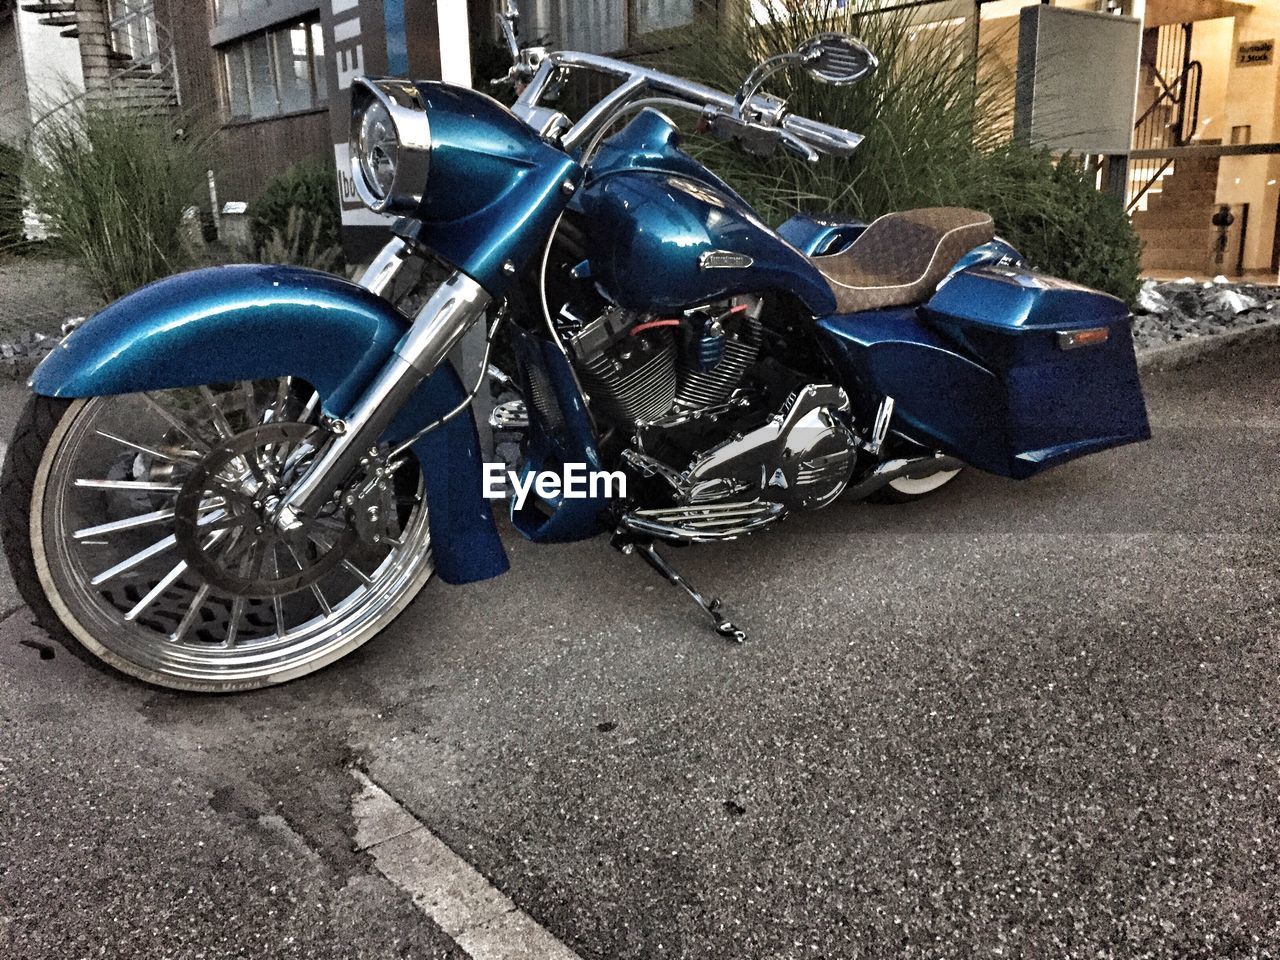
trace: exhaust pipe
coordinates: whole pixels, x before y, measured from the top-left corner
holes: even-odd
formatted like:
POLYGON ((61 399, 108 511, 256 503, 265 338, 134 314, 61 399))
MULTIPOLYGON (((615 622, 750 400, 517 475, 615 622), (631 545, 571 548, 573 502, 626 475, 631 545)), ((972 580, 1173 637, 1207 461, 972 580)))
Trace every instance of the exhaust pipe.
POLYGON ((905 477, 914 479, 929 476, 935 473, 958 469, 964 466, 963 462, 956 458, 942 454, 934 454, 927 457, 894 459, 877 465, 865 479, 849 487, 845 495, 858 499, 863 499, 885 486, 893 480, 905 477))

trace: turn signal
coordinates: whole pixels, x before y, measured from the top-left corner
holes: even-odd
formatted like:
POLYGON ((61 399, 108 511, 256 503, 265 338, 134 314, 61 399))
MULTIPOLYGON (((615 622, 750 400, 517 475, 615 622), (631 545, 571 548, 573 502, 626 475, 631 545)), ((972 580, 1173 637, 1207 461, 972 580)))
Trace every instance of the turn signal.
POLYGON ((1067 332, 1058 332, 1057 337, 1058 347, 1063 350, 1070 350, 1083 347, 1099 345, 1106 342, 1110 335, 1110 327, 1101 327, 1067 332))

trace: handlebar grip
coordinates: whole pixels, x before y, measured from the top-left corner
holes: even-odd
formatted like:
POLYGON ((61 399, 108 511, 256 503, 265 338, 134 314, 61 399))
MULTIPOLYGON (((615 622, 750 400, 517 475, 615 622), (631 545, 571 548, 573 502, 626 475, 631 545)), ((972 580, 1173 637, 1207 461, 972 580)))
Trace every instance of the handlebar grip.
POLYGON ((827 124, 796 115, 787 115, 783 120, 781 125, 784 130, 820 150, 826 153, 838 156, 851 156, 865 138, 861 135, 827 124))

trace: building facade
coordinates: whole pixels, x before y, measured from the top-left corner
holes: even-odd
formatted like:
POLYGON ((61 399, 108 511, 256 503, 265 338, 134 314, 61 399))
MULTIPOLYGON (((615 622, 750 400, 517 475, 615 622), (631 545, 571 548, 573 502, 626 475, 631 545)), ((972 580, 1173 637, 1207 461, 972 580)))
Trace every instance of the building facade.
MULTIPOLYGON (((494 0, 0 0, 0 142, 19 142, 44 105, 72 95, 109 99, 143 109, 173 109, 214 118, 220 147, 210 161, 221 202, 249 202, 272 176, 301 161, 332 163, 343 193, 344 222, 354 230, 381 223, 359 206, 346 177, 347 90, 360 73, 445 77, 453 82, 470 82, 470 39, 497 37, 494 0)), ((1280 0, 1048 0, 1052 6, 1130 16, 1141 24, 1134 131, 1120 189, 1145 245, 1144 268, 1153 273, 1275 274, 1280 268, 1280 56, 1280 0)), ((690 27, 758 15, 766 0, 522 0, 524 35, 559 47, 622 55, 681 42, 690 27)), ((1017 72, 1019 14, 1042 0, 882 0, 885 7, 910 9, 920 22, 971 32, 984 66, 1017 72)))
POLYGON ((43 23, 40 14, 22 9, 15 0, 0 0, 0 143, 16 146, 21 144, 41 115, 67 99, 83 95, 84 84, 79 45, 76 37, 62 36, 62 28, 55 29, 43 23))
MULTIPOLYGON (((1083 10, 1109 10, 1139 18, 1142 27, 1133 133, 1123 192, 1143 247, 1143 271, 1156 276, 1217 275, 1275 278, 1280 270, 1280 184, 1280 61, 1275 52, 1280 39, 1280 0, 1055 0, 1055 4, 1083 10)), ((1022 9, 1036 0, 996 0, 982 5, 982 45, 1006 63, 1017 37, 1016 21, 1022 9)))

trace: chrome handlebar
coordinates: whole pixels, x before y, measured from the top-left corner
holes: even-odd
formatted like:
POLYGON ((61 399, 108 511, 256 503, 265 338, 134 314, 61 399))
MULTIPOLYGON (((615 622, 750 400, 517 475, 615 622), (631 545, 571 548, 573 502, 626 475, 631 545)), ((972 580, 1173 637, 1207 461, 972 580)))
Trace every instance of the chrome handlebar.
POLYGON ((641 66, 598 55, 569 51, 546 53, 515 106, 515 112, 525 120, 537 115, 538 105, 556 73, 564 69, 584 69, 618 78, 622 83, 594 105, 560 139, 561 146, 570 152, 607 127, 627 104, 645 94, 653 93, 671 96, 704 108, 704 117, 710 125, 742 143, 747 152, 762 152, 769 139, 810 162, 818 160, 817 152, 849 157, 864 139, 861 135, 824 123, 788 113, 784 102, 771 96, 757 94, 740 106, 734 96, 686 79, 641 66))

